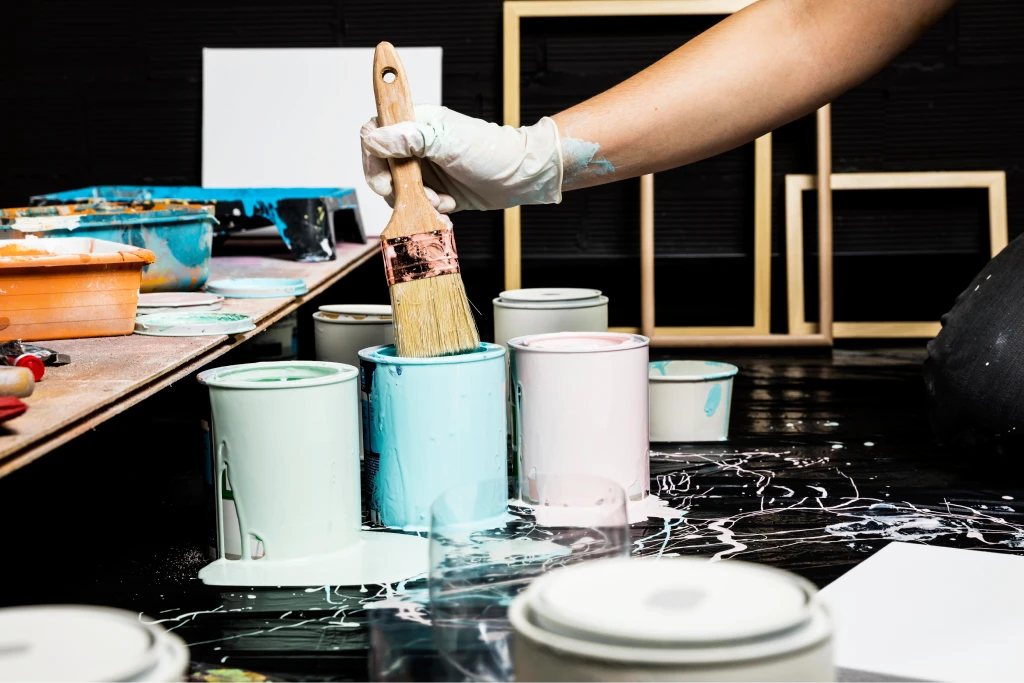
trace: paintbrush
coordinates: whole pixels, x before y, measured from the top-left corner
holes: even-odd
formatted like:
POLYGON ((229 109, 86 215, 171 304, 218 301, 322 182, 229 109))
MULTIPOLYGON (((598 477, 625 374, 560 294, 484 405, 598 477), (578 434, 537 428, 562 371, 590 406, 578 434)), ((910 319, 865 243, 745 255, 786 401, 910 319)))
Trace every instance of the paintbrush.
MULTIPOLYGON (((419 159, 389 159, 394 195, 394 212, 381 237, 386 276, 391 298, 395 339, 398 355, 406 357, 432 357, 473 351, 478 348, 480 340, 461 277, 451 221, 433 208, 424 190, 419 159)), ((381 42, 375 50, 373 83, 380 127, 416 119, 404 69, 395 49, 390 43, 381 42)))

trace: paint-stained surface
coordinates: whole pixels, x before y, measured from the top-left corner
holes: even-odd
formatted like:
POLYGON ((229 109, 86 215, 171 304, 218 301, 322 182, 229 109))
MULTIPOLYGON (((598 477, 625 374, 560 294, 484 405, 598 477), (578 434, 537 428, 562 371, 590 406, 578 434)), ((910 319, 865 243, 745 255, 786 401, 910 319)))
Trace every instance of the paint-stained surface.
MULTIPOLYGON (((219 223, 217 234, 225 234, 273 224, 298 261, 333 260, 335 253, 335 230, 334 212, 340 209, 354 209, 356 205, 355 191, 350 188, 212 188, 189 186, 94 186, 31 197, 33 203, 44 205, 65 202, 93 202, 97 200, 124 202, 174 201, 211 206, 219 223)), ((345 241, 366 242, 357 222, 355 234, 340 234, 345 241)))
MULTIPOLYGON (((927 424, 920 351, 838 351, 830 356, 720 356, 741 368, 734 382, 731 441, 712 445, 660 445, 651 462, 651 490, 687 514, 675 520, 654 519, 631 528, 635 555, 694 555, 725 560, 748 560, 792 570, 823 586, 894 539, 996 552, 1024 554, 1024 480, 1012 462, 986 460, 978 453, 944 451, 935 444, 927 424)), ((320 586, 303 589, 219 589, 203 586, 194 576, 206 562, 205 538, 192 535, 212 521, 212 508, 190 505, 183 492, 202 477, 200 450, 189 424, 171 430, 168 419, 201 404, 200 386, 185 382, 173 386, 157 411, 148 403, 81 439, 79 449, 102 443, 115 431, 121 439, 150 443, 144 462, 133 452, 107 454, 105 477, 92 477, 87 491, 80 480, 96 467, 85 458, 45 458, 6 480, 0 512, 23 522, 8 529, 12 547, 33 562, 8 561, 4 577, 19 589, 0 592, 3 603, 80 601, 119 605, 146 613, 188 641, 194 660, 213 668, 237 667, 271 675, 278 680, 367 680, 370 649, 408 680, 444 676, 435 669, 424 582, 346 589, 320 586), (90 559, 69 575, 61 568, 67 545, 55 544, 49 520, 17 517, 42 491, 49 516, 73 514, 77 524, 94 529, 90 559), (158 445, 152 438, 153 429, 162 430, 158 445)))
POLYGON ((0 239, 18 239, 29 236, 42 237, 87 237, 130 245, 147 249, 154 253, 156 261, 144 267, 142 285, 143 292, 174 291, 192 291, 201 288, 208 278, 214 225, 216 220, 206 206, 163 202, 126 203, 100 201, 86 204, 67 204, 7 209, 0 209, 0 239))

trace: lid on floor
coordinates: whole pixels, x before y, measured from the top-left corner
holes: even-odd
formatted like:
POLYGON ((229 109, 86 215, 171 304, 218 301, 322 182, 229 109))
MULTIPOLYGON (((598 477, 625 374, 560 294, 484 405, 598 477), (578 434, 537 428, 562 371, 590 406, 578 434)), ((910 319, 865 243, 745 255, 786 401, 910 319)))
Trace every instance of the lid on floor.
POLYGON ((576 353, 603 352, 636 349, 647 346, 650 342, 646 337, 631 334, 607 332, 561 332, 526 336, 509 340, 508 346, 521 351, 530 351, 576 353))
POLYGON ((214 336, 244 333, 255 329, 255 324, 251 316, 242 314, 213 311, 190 311, 186 310, 137 315, 135 323, 135 334, 154 336, 214 336))
POLYGON ((304 280, 297 278, 232 278, 211 281, 206 284, 206 291, 231 298, 270 298, 299 296, 309 292, 304 280))
POLYGON ((320 314, 319 319, 348 323, 384 323, 392 321, 392 310, 391 305, 353 304, 321 305, 318 310, 320 314))
POLYGON ((184 675, 188 660, 187 649, 179 639, 157 627, 148 626, 140 621, 138 614, 114 609, 84 606, 33 606, 0 609, 0 680, 23 681, 52 681, 56 680, 105 681, 149 680, 155 674, 179 676, 184 675))
POLYGON ((728 363, 713 361, 679 360, 662 360, 649 362, 649 380, 656 381, 698 382, 724 379, 735 376, 738 372, 738 368, 734 365, 728 363))
POLYGON ((587 641, 615 645, 648 647, 722 645, 784 633, 811 620, 812 587, 787 572, 745 562, 714 562, 693 558, 667 558, 658 560, 628 559, 584 563, 558 570, 537 580, 528 592, 528 604, 534 623, 548 632, 587 641))

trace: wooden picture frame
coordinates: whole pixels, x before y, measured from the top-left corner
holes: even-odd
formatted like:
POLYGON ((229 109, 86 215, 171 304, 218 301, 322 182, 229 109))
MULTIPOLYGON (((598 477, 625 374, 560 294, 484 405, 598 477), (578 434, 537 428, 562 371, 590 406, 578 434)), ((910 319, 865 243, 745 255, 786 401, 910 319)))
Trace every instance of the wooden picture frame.
MULTIPOLYGON (((838 173, 830 175, 830 190, 951 189, 984 188, 988 190, 990 251, 992 258, 1008 244, 1005 172, 1001 171, 957 171, 953 172, 914 172, 838 173)), ((802 192, 819 188, 819 177, 805 174, 786 175, 785 195, 786 199, 786 250, 788 321, 790 334, 804 335, 817 333, 820 326, 805 320, 803 264, 803 225, 802 192)), ((831 325, 833 338, 933 338, 941 327, 940 322, 842 322, 833 320, 831 325)))
MULTIPOLYGON (((649 337, 653 346, 832 346, 831 325, 823 325, 824 332, 770 335, 771 313, 771 132, 755 141, 754 310, 753 325, 730 327, 657 327, 654 318, 654 207, 653 174, 641 177, 640 227, 641 235, 641 326, 637 328, 616 328, 621 331, 640 332, 649 337)), ((518 127, 520 123, 520 19, 533 17, 653 16, 730 14, 752 4, 754 0, 507 0, 504 4, 503 87, 505 124, 518 127)), ((504 210, 505 289, 521 288, 521 206, 504 210)), ((817 114, 818 175, 824 179, 831 174, 830 110, 827 104, 817 114)), ((819 266, 821 299, 820 320, 831 321, 832 311, 831 250, 821 249, 819 266)), ((819 195, 819 241, 826 247, 831 244, 831 195, 826 192, 819 195)))

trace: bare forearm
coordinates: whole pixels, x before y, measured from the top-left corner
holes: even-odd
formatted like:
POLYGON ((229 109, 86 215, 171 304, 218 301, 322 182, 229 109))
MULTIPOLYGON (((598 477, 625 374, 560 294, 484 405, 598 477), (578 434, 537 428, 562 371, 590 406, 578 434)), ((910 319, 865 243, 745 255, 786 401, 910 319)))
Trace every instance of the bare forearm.
POLYGON ((630 79, 593 98, 553 117, 561 134, 565 172, 563 190, 585 187, 676 167, 732 149, 817 108, 877 72, 948 10, 955 0, 761 0, 725 20, 630 79))

